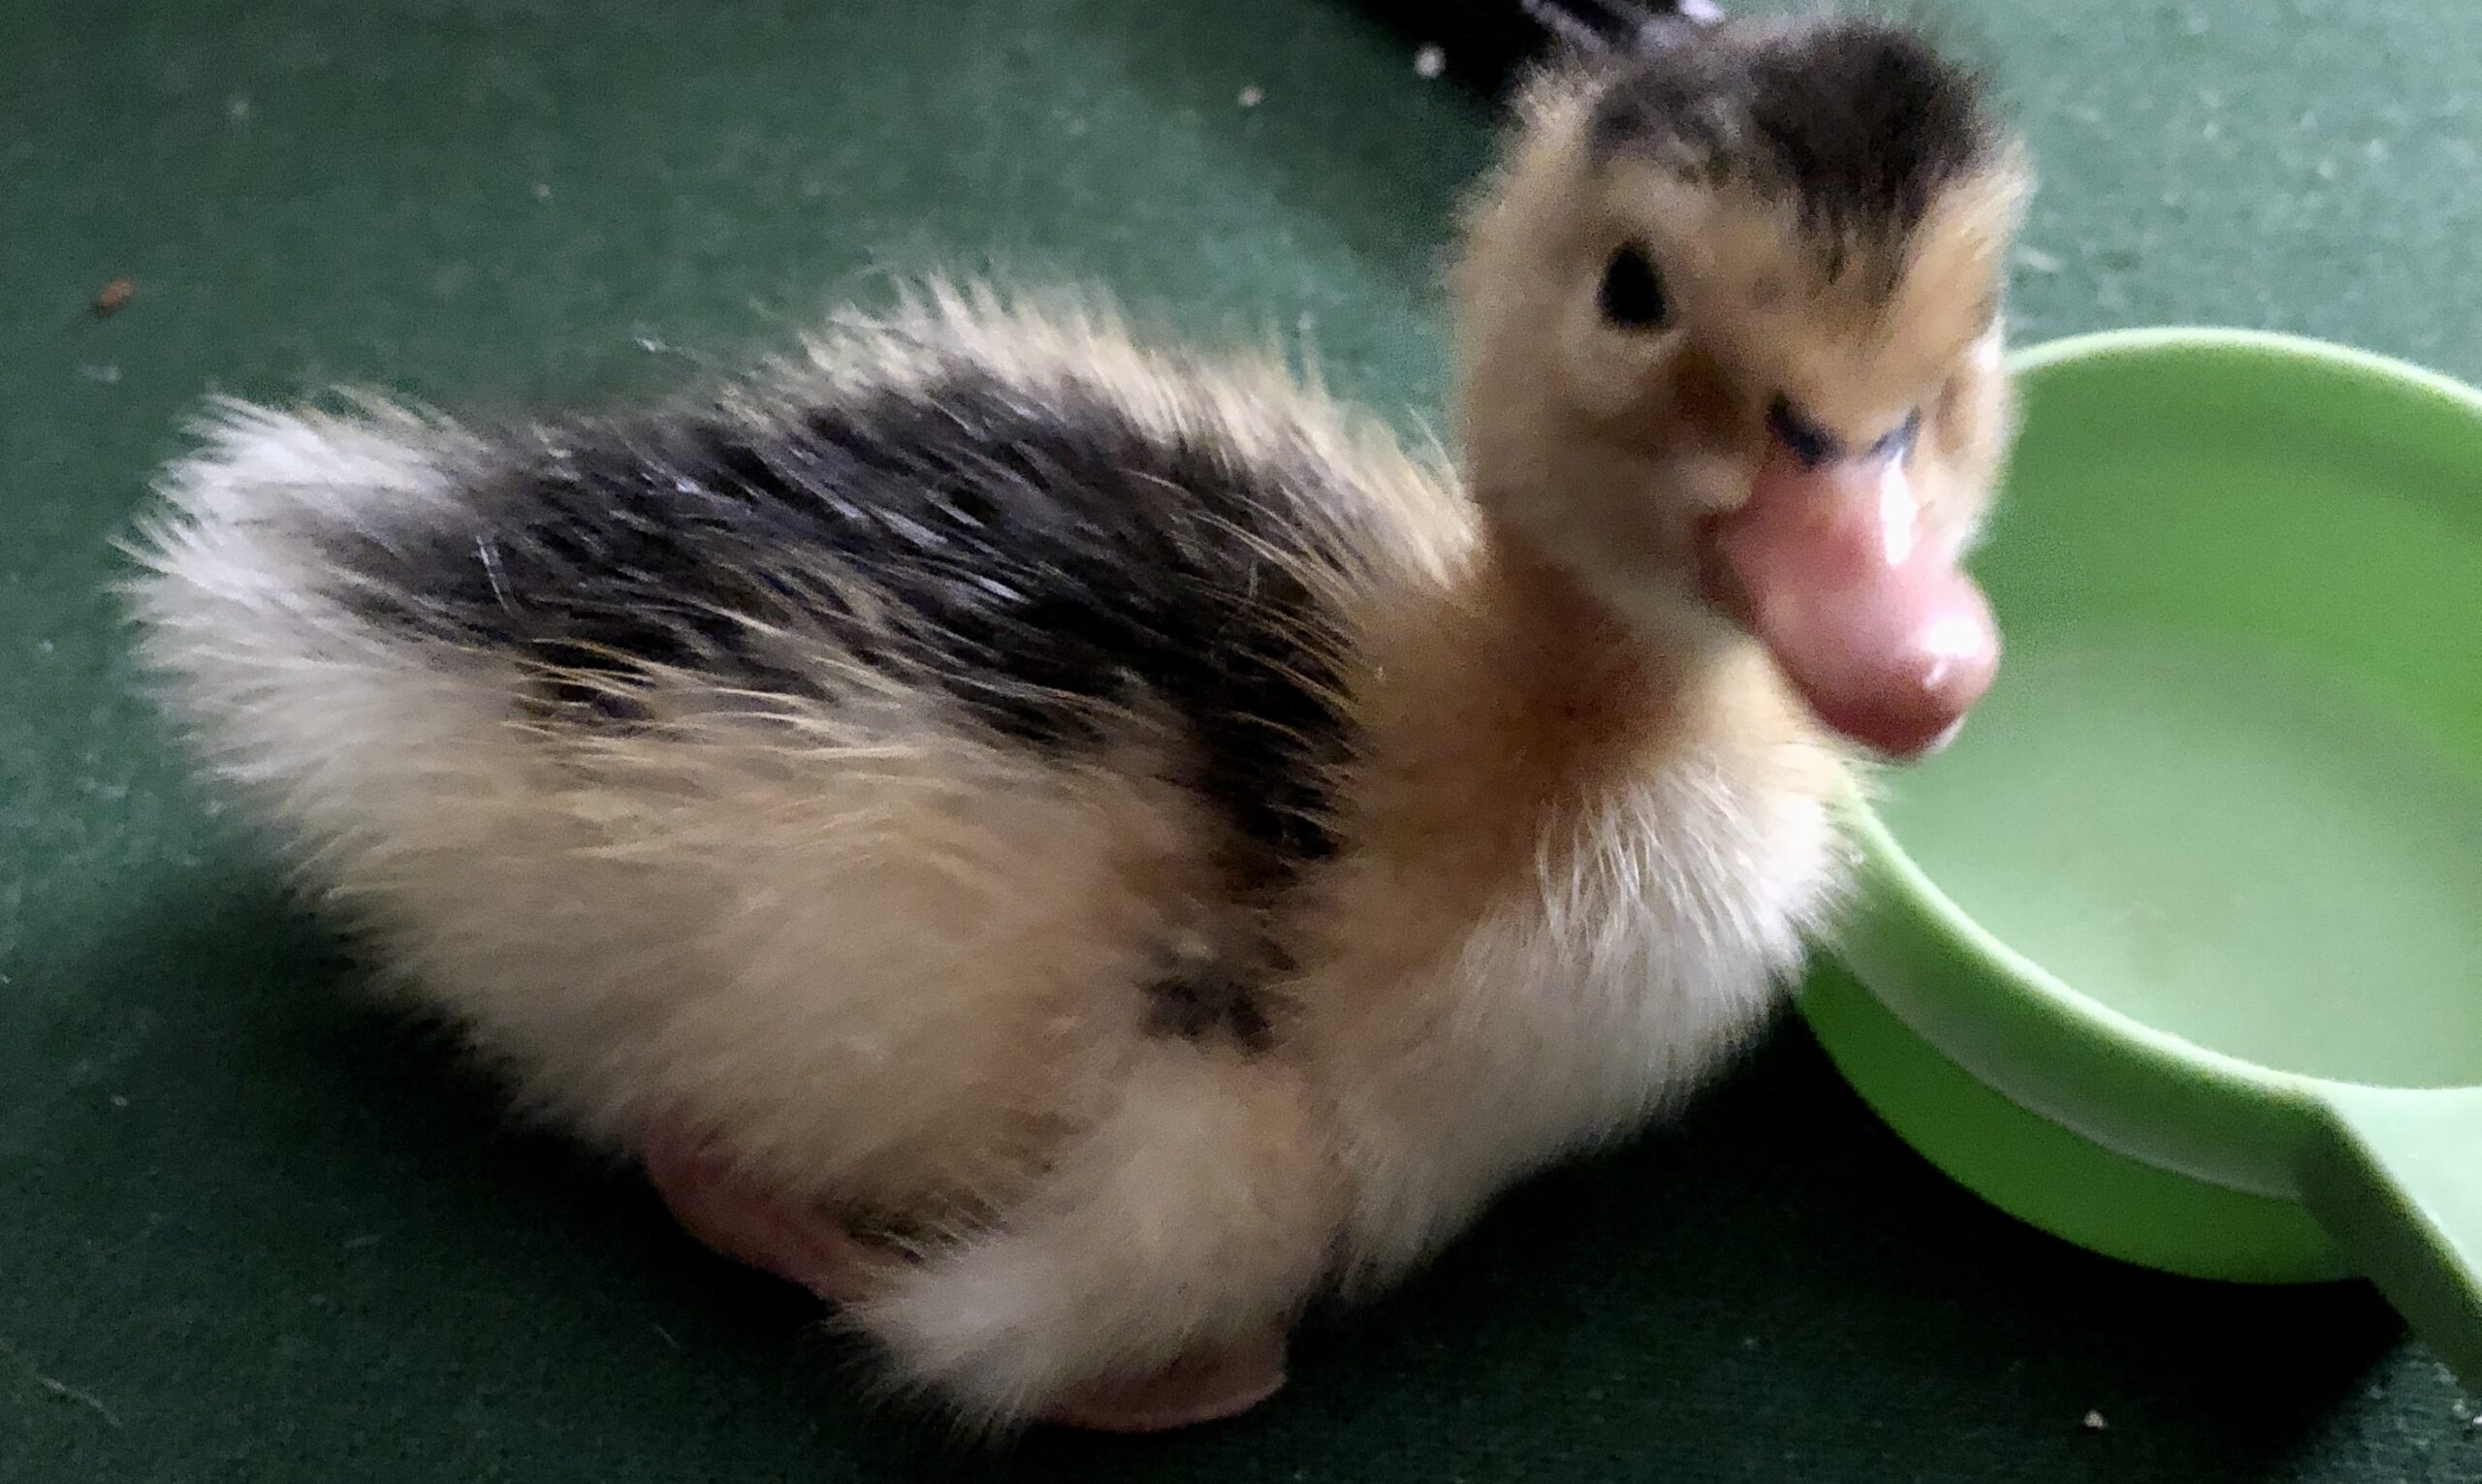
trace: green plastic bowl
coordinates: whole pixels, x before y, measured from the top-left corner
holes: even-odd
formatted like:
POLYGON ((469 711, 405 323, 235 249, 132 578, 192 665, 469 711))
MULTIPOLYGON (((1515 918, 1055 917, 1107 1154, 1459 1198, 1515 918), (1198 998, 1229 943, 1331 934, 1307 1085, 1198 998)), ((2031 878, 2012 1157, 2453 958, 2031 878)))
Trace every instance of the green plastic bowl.
POLYGON ((2467 1382, 2482 1387, 2482 393, 2414 367, 2312 341, 2222 330, 2162 330, 2073 337, 2019 357, 2025 416, 1989 544, 1974 560, 2007 634, 2008 657, 1989 697, 1950 750, 1889 778, 1859 827, 1863 885, 1833 958, 1803 988, 1803 1013, 1848 1081, 1916 1150, 1998 1207, 2089 1249, 2178 1274, 2268 1283, 2370 1277, 2467 1382))

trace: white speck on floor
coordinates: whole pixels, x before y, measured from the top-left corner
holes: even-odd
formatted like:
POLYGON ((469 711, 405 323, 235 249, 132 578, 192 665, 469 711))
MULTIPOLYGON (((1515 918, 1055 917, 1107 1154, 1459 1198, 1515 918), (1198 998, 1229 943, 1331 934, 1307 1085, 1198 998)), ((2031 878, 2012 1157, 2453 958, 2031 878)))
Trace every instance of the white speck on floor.
POLYGON ((2107 1420, 2099 1410, 2089 1410, 2082 1420, 2082 1426, 2087 1431, 2102 1431, 2107 1429, 2109 1425, 2107 1420))
POLYGON ((1425 45, 1416 51, 1413 64, 1416 75, 1425 79, 1440 78, 1445 73, 1447 60, 1444 48, 1436 45, 1425 45))
POLYGON ((18 1362, 32 1380, 51 1395, 83 1406, 93 1411, 114 1430, 122 1429, 122 1423, 113 1410, 93 1393, 68 1384, 44 1373, 22 1355, 14 1343, 0 1339, 0 1354, 18 1362))
POLYGON ((1264 91, 1258 84, 1251 83, 1243 86, 1239 91, 1237 98, 1239 106, 1244 109, 1252 109, 1263 102, 1265 95, 1264 91))

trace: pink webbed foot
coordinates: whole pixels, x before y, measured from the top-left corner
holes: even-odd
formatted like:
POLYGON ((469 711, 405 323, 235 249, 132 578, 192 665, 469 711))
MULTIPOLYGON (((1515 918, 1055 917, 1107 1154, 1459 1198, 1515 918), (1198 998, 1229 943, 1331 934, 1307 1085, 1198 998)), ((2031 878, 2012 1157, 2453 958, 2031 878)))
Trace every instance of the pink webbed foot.
POLYGON ((760 1185, 675 1119, 664 1118, 649 1130, 642 1158, 649 1178, 684 1229, 719 1254, 791 1281, 837 1305, 855 1304, 877 1292, 897 1259, 868 1245, 823 1211, 785 1200, 760 1185))
POLYGON ((1281 1330, 1270 1330, 1234 1344, 1184 1355, 1151 1375, 1090 1385, 1061 1404, 1044 1420, 1057 1425, 1114 1433, 1152 1433, 1230 1418, 1249 1411, 1278 1392, 1286 1382, 1287 1335, 1281 1330))
MULTIPOLYGON (((785 1200, 748 1176, 680 1121, 666 1117, 650 1128, 642 1156, 647 1175, 681 1225, 694 1238, 725 1257, 784 1279, 838 1306, 859 1304, 881 1292, 902 1259, 862 1240, 822 1209, 785 1200)), ((1256 1407, 1286 1384, 1286 1332, 1273 1329, 1240 1342, 1184 1355, 1151 1374, 1089 1384, 1051 1409, 1039 1420, 1059 1426, 1116 1433, 1152 1433, 1233 1417, 1256 1407)))

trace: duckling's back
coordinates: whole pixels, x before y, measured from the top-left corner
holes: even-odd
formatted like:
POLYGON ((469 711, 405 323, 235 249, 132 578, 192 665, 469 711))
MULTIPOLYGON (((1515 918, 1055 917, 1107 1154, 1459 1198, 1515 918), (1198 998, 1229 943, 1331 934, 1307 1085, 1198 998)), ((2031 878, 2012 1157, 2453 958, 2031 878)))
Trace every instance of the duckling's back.
POLYGON ((688 1105, 786 1178, 970 1212, 1002 1198, 1139 1034, 1258 1040, 1271 1032, 1235 964, 1279 962, 1283 900, 1336 846, 1334 794, 1356 755, 1352 673, 1361 626, 1405 584, 1433 581, 1465 538, 1463 502, 1379 439, 1266 364, 1199 363, 1140 351, 1104 319, 939 295, 885 320, 850 322, 797 360, 699 402, 494 436, 374 403, 349 416, 227 407, 167 482, 170 511, 149 532, 139 608, 174 710, 292 848, 310 886, 359 917, 416 999, 447 1010, 550 1111, 620 1143, 656 1111, 688 1105))

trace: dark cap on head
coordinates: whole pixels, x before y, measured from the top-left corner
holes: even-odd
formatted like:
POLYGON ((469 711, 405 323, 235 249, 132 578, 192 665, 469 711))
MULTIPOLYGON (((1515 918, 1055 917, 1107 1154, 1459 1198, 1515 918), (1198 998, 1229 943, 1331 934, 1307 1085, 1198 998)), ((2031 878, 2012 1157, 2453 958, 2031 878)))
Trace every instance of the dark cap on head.
POLYGON ((2007 137, 1987 104, 1982 78, 1942 54, 1920 33, 1875 18, 1841 18, 1773 30, 1734 25, 1667 27, 1651 45, 1607 58, 1614 71, 1595 109, 1591 141, 1598 156, 1639 155, 1684 175, 1718 185, 1732 181, 1794 198, 1805 223, 1838 237, 1899 238, 1920 223, 1944 189, 1997 164, 2007 137))

